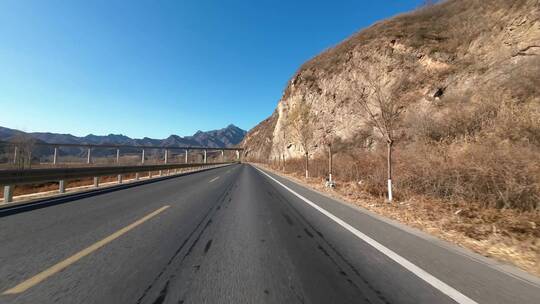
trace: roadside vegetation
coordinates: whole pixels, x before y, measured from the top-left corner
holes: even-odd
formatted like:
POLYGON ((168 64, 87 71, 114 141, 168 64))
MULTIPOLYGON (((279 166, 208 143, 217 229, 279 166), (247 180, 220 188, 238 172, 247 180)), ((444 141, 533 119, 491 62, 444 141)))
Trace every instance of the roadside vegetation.
MULTIPOLYGON (((494 98, 473 105, 465 100, 446 101, 444 119, 434 119, 430 109, 407 111, 402 120, 403 131, 394 147, 393 173, 395 202, 391 204, 387 202, 387 151, 384 138, 374 137, 368 132, 361 133, 349 142, 341 142, 333 146, 332 174, 337 188, 330 189, 323 186, 329 172, 329 155, 322 153, 310 160, 309 179, 299 179, 314 187, 464 246, 483 254, 513 263, 533 273, 540 274, 540 119, 540 104, 536 101, 516 103, 494 98)), ((271 168, 298 178, 305 176, 305 165, 303 159, 290 159, 283 162, 278 161, 264 162, 271 168)))
POLYGON ((540 274, 540 85, 540 55, 538 19, 539 8, 537 0, 449 0, 445 1, 429 1, 417 10, 378 22, 304 63, 292 77, 284 92, 277 110, 273 115, 248 133, 244 142, 246 160, 264 164, 321 190, 489 256, 513 263, 533 273, 540 274), (299 100, 306 100, 317 119, 303 132, 312 134, 314 141, 305 149, 286 127, 299 100), (388 188, 393 188, 393 203, 388 202, 388 188), (305 164, 304 153, 309 150, 309 167, 305 164))

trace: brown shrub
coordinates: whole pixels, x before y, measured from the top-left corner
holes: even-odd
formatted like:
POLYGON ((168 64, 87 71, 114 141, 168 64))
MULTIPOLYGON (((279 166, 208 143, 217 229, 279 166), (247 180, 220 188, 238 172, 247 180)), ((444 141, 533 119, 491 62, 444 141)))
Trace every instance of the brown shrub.
POLYGON ((492 143, 465 143, 433 148, 427 146, 422 149, 410 147, 402 152, 399 160, 400 168, 398 175, 396 189, 400 187, 412 192, 442 198, 456 198, 477 202, 486 207, 505 208, 513 208, 523 210, 537 209, 540 198, 540 159, 538 151, 529 147, 515 146, 492 143))
MULTIPOLYGON (((482 207, 503 209, 534 210, 539 209, 540 193, 540 152, 534 147, 491 142, 472 142, 428 144, 417 142, 408 146, 397 146, 395 160, 395 185, 396 199, 404 198, 413 195, 420 195, 447 200, 456 200, 472 202, 482 207)), ((376 150, 369 152, 360 150, 334 155, 334 176, 337 181, 346 183, 354 182, 358 190, 376 196, 383 196, 386 192, 386 169, 385 150, 376 150)), ((326 158, 311 159, 310 176, 323 180, 328 175, 328 164, 326 158)), ((285 173, 295 173, 300 177, 304 169, 304 161, 298 160, 287 160, 285 173)))

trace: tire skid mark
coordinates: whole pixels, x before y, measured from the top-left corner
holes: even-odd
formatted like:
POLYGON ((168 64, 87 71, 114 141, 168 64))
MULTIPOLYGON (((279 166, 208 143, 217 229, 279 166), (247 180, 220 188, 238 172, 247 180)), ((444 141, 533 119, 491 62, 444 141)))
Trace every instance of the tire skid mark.
MULTIPOLYGON (((200 228, 203 227, 187 251, 185 255, 181 257, 178 265, 181 265, 185 259, 191 252, 199 240, 201 236, 211 223, 212 222, 212 218, 217 212, 217 205, 210 207, 203 217, 201 221, 199 221, 193 230, 189 233, 187 237, 177 249, 175 252, 165 265, 139 298, 136 303, 139 304, 143 301, 150 291, 164 274, 174 261, 200 228)), ((163 303, 166 297, 171 279, 175 277, 172 275, 167 278, 165 283, 165 287, 161 290, 157 298, 151 303, 156 304, 163 303), (162 302, 159 302, 160 298, 162 302)), ((230 191, 233 187, 232 183, 222 192, 217 201, 221 203, 225 200, 230 191)))
MULTIPOLYGON (((374 287, 358 270, 351 262, 346 259, 344 255, 339 252, 336 247, 332 245, 329 241, 325 239, 324 235, 317 229, 301 214, 299 210, 295 207, 278 191, 273 183, 267 182, 273 190, 273 197, 276 198, 288 207, 289 207, 293 214, 299 221, 299 222, 304 224, 308 227, 304 227, 304 232, 311 238, 315 240, 315 236, 309 231, 311 230, 315 232, 322 241, 325 246, 329 247, 332 252, 349 268, 350 268, 356 277, 364 283, 366 287, 370 289, 379 300, 386 304, 391 304, 384 296, 381 291, 374 287)), ((339 273, 343 272, 343 273, 347 274, 338 263, 320 243, 316 240, 317 249, 325 256, 336 266, 339 273)), ((360 286, 355 283, 348 276, 345 276, 348 283, 355 287, 359 293, 363 295, 365 303, 373 303, 366 297, 365 293, 360 286)))
MULTIPOLYGON (((217 214, 217 208, 209 218, 205 225, 201 230, 197 236, 197 237, 188 251, 182 258, 177 266, 178 270, 182 264, 183 264, 185 259, 190 255, 196 245, 202 237, 206 231, 208 227, 212 224, 213 220, 213 217, 217 214)), ((225 193, 219 200, 222 204, 231 192, 231 188, 232 190, 233 188, 232 184, 225 192, 225 193)), ((206 245, 205 247, 205 251, 203 255, 205 255, 210 248, 212 242, 212 238, 206 245)), ((196 272, 200 269, 201 265, 197 265, 195 273, 196 272)), ((230 197, 229 200, 230 202, 230 197)))
POLYGON ((160 292, 159 295, 153 303, 154 304, 162 304, 164 301, 168 292, 169 285, 169 281, 167 281, 166 285, 164 287, 160 292))
POLYGON ((204 254, 206 254, 209 250, 212 244, 212 239, 210 239, 206 244, 204 250, 204 254))
POLYGON ((294 226, 294 222, 291 218, 290 216, 283 212, 282 211, 282 216, 284 217, 286 221, 290 226, 294 226))

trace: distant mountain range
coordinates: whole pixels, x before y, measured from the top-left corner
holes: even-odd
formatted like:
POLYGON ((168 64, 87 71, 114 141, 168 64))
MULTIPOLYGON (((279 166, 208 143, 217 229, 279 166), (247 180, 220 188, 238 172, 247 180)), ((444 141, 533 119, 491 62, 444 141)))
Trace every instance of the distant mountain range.
POLYGON ((105 136, 101 136, 90 134, 83 137, 79 137, 69 134, 34 132, 29 133, 9 128, 0 127, 0 141, 12 141, 21 136, 29 136, 33 138, 38 142, 53 143, 86 144, 132 145, 171 146, 179 147, 192 146, 202 146, 215 148, 230 147, 234 146, 242 141, 246 133, 246 131, 232 124, 225 128, 203 132, 204 131, 198 131, 191 136, 182 137, 177 135, 171 135, 164 139, 154 139, 146 137, 139 139, 135 139, 119 134, 110 134, 105 136))

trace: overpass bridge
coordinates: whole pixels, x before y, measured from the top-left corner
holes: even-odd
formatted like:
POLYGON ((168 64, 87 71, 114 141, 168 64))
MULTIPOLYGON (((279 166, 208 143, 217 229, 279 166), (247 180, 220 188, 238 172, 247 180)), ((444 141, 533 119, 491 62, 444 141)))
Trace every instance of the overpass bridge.
POLYGON ((242 148, 225 147, 221 148, 211 147, 189 146, 180 147, 174 146, 130 145, 95 144, 49 143, 18 143, 0 142, 0 146, 3 150, 5 162, 1 165, 0 176, 0 185, 4 185, 3 202, 10 203, 13 199, 13 190, 15 185, 43 183, 57 181, 58 185, 58 193, 66 193, 66 180, 94 177, 94 187, 99 187, 99 178, 103 176, 117 175, 118 183, 123 183, 123 174, 135 173, 135 180, 139 180, 141 173, 148 172, 150 179, 153 171, 158 171, 157 176, 163 176, 164 172, 170 174, 172 169, 175 174, 180 169, 207 168, 211 166, 222 165, 234 162, 240 162, 242 148), (74 162, 72 157, 67 161, 61 162, 61 148, 74 148, 83 149, 86 153, 84 158, 74 162), (93 156, 93 152, 101 150, 103 156, 103 150, 115 150, 115 157, 105 156, 97 157, 93 156), (33 152, 41 148, 50 154, 37 158, 32 156, 33 152), (139 153, 140 157, 129 157, 126 161, 125 152, 129 152, 129 156, 139 153), (234 152, 234 155, 226 155, 226 152, 234 152), (153 151, 153 157, 146 152, 153 151))

